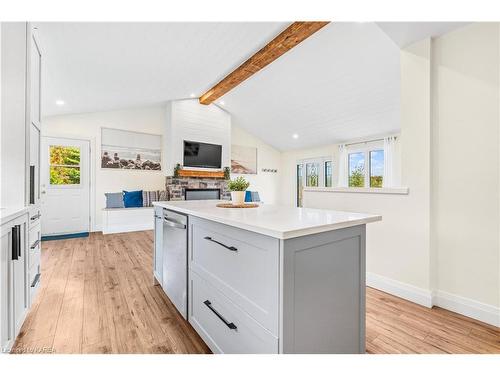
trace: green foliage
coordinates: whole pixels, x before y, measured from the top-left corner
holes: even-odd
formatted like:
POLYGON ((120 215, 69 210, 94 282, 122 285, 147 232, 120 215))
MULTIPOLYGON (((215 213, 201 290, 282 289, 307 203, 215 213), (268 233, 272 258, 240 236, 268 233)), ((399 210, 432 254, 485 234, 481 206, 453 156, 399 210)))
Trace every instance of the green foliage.
POLYGON ((80 184, 80 149, 76 147, 58 146, 50 146, 50 185, 67 185, 80 184))
POLYGON ((246 181, 244 177, 240 176, 234 180, 230 180, 228 183, 228 187, 230 191, 245 191, 250 186, 250 182, 246 181))
POLYGON ((179 177, 179 171, 181 170, 181 166, 178 162, 174 168, 174 177, 177 177, 175 178, 179 177))
POLYGON ((230 180, 230 168, 228 167, 224 167, 224 179, 226 180, 230 180))
POLYGON ((364 187, 364 167, 360 166, 358 166, 350 173, 349 178, 349 187, 364 187))
POLYGON ((319 186, 318 185, 318 175, 314 174, 307 176, 307 179, 306 186, 315 187, 319 186))
POLYGON ((80 184, 80 167, 50 167, 50 185, 69 185, 80 184))
POLYGON ((381 188, 382 188, 383 184, 383 177, 381 176, 371 176, 370 179, 370 187, 381 188))
POLYGON ((79 165, 80 161, 80 149, 76 147, 58 146, 50 146, 50 165, 79 165))

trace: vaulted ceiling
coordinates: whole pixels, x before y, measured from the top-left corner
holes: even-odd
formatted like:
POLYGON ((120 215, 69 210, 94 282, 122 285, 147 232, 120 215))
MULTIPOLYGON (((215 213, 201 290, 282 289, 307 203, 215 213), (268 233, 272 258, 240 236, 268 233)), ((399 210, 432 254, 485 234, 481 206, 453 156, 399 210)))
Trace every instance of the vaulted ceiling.
MULTIPOLYGON (((419 28, 417 23, 408 29, 408 24, 342 23, 333 22, 325 27, 222 97, 224 108, 232 114, 234 123, 281 150, 306 147, 399 131, 399 93, 400 87, 399 48, 406 43, 460 26, 436 24, 419 28)), ((69 113, 93 112, 153 104, 200 95, 237 67, 285 28, 290 23, 39 23, 38 31, 44 57, 42 113, 47 116, 69 113), (64 100, 64 106, 56 106, 56 100, 64 100)))

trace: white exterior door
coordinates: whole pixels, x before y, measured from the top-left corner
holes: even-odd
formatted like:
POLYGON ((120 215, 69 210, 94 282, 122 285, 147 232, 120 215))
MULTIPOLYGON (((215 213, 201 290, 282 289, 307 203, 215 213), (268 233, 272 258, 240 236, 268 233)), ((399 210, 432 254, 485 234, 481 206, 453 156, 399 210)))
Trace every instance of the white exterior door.
POLYGON ((42 235, 54 235, 90 232, 90 146, 89 141, 65 138, 42 137, 41 164, 42 183, 41 187, 42 235))

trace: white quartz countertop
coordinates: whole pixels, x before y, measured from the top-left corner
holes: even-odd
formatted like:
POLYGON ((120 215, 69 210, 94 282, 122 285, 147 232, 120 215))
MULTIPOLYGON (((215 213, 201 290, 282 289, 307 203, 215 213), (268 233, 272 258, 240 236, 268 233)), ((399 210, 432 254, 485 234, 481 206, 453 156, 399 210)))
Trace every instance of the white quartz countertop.
POLYGON ((8 207, 6 208, 0 208, 0 224, 3 224, 23 214, 28 211, 28 207, 8 207))
POLYGON ((167 201, 153 202, 154 205, 182 213, 228 225, 277 238, 286 239, 335 230, 382 220, 381 215, 308 208, 299 208, 283 206, 264 204, 257 208, 222 208, 216 207, 216 203, 228 201, 202 200, 192 200, 190 201, 167 201))

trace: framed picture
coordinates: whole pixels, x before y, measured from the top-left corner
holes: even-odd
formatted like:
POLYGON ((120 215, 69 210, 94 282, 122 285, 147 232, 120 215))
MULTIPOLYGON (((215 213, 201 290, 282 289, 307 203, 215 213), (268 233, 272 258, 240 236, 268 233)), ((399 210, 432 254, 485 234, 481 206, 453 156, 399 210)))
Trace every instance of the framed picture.
POLYGON ((257 174, 257 148, 237 145, 231 145, 231 172, 237 174, 257 174))
POLYGON ((161 171, 161 135, 150 134, 125 130, 106 128, 101 128, 101 168, 106 169, 152 170, 157 171, 161 171))

